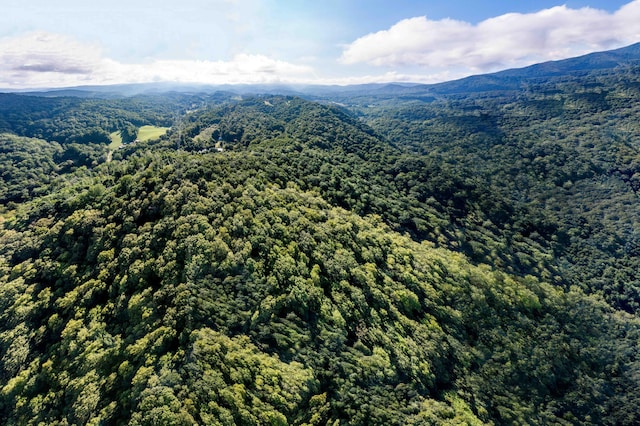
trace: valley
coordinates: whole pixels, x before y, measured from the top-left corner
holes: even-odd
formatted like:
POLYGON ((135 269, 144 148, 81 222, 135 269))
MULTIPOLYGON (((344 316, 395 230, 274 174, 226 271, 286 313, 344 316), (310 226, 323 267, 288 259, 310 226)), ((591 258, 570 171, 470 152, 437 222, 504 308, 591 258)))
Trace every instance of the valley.
POLYGON ((242 94, 213 87, 199 91, 143 93, 76 96, 0 93, 0 424, 252 424, 349 425, 372 424, 564 425, 585 424, 633 425, 640 422, 640 194, 640 52, 634 47, 435 85, 378 85, 340 88, 244 87, 242 94))

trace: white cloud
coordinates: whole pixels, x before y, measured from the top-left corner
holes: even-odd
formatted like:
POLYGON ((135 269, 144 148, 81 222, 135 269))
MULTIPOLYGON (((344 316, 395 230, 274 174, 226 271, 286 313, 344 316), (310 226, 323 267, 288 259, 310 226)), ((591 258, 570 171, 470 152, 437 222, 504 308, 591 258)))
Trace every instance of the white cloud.
POLYGON ((430 69, 463 68, 477 72, 530 64, 535 62, 559 59, 594 51, 618 47, 640 41, 640 0, 634 0, 613 13, 591 8, 572 9, 565 6, 559 6, 528 14, 512 13, 485 20, 476 25, 451 19, 431 20, 423 16, 400 21, 389 29, 363 36, 344 48, 340 61, 346 64, 366 63, 379 66, 399 67, 408 66, 419 66, 430 69))
POLYGON ((303 65, 298 65, 261 55, 245 54, 238 54, 228 61, 164 60, 128 64, 106 58, 99 47, 81 43, 63 35, 41 32, 37 32, 18 37, 0 39, 0 87, 9 88, 26 88, 61 87, 79 85, 137 83, 158 81, 187 82, 211 84, 256 83, 275 83, 285 81, 308 80, 313 73, 313 68, 303 65))
POLYGON ((0 39, 0 86, 19 87, 33 79, 34 85, 39 85, 53 76, 58 76, 62 78, 62 85, 66 82, 80 80, 91 74, 95 66, 100 60, 100 50, 95 46, 81 44, 63 35, 40 32, 34 32, 18 38, 8 38, 0 39))
MULTIPOLYGON (((125 37, 146 48, 132 48, 128 54, 115 56, 120 51, 99 34, 83 33, 82 40, 101 40, 102 45, 86 43, 65 35, 42 31, 0 38, 0 88, 36 88, 163 81, 215 84, 236 83, 281 83, 351 84, 377 82, 414 82, 431 83, 463 77, 470 74, 526 65, 537 62, 564 58, 590 52, 623 46, 640 40, 640 0, 634 0, 612 13, 591 8, 572 9, 560 6, 528 14, 512 13, 499 16, 474 24, 453 19, 431 20, 424 16, 403 20, 386 30, 366 35, 345 46, 338 64, 318 55, 319 49, 308 44, 307 38, 286 37, 287 31, 276 32, 263 22, 262 0, 219 0, 215 5, 226 4, 215 15, 208 9, 206 28, 188 22, 190 40, 173 36, 175 27, 168 27, 159 41, 151 43, 145 36, 148 32, 135 26, 128 32, 122 30, 115 46, 127 45, 125 37), (246 15, 242 13, 248 3, 256 10, 246 15), (245 53, 264 51, 266 45, 269 55, 245 53), (371 65, 383 67, 372 71, 371 65), (204 56, 211 60, 194 60, 204 56), (210 58, 227 57, 224 61, 210 58)), ((191 9, 185 6, 181 18, 192 17, 191 9)))

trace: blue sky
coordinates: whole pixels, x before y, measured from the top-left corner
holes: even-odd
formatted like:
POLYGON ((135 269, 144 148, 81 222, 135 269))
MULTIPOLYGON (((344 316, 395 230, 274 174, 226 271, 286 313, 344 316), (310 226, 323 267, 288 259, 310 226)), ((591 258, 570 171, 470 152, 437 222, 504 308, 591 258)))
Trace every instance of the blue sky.
POLYGON ((427 0, 314 0, 112 0, 101 2, 73 0, 3 0, 0 22, 0 88, 55 87, 133 82, 170 81, 213 83, 321 83, 341 84, 395 81, 434 82, 624 46, 640 41, 640 1, 590 0, 560 2, 551 0, 521 0, 481 2, 470 0, 431 1, 427 0))

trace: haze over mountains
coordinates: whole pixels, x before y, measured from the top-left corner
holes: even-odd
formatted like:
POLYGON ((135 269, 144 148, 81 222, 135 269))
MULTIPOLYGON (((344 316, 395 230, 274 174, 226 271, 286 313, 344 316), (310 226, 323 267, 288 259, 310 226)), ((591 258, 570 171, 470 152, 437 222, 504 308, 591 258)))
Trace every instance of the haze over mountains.
POLYGON ((191 86, 143 85, 91 87, 0 95, 0 424, 252 424, 359 425, 363 424, 632 425, 640 423, 640 141, 640 44, 621 49, 433 85, 393 84, 353 86, 191 86))
POLYGON ((4 93, 24 92, 55 96, 105 96, 112 95, 129 96, 141 94, 162 93, 171 91, 201 93, 207 93, 219 91, 227 91, 242 94, 255 94, 262 93, 296 95, 318 95, 334 93, 351 93, 361 91, 368 93, 374 91, 378 94, 394 94, 398 92, 428 94, 449 94, 459 92, 510 89, 517 89, 531 79, 552 77, 621 67, 638 65, 640 54, 640 42, 618 49, 592 53, 578 57, 555 61, 551 61, 516 69, 510 69, 490 74, 482 74, 448 82, 432 84, 402 83, 381 83, 350 85, 336 85, 330 86, 322 85, 268 84, 264 85, 254 84, 238 84, 216 85, 172 83, 167 82, 94 86, 83 86, 58 89, 38 90, 23 89, 19 90, 0 89, 4 93))

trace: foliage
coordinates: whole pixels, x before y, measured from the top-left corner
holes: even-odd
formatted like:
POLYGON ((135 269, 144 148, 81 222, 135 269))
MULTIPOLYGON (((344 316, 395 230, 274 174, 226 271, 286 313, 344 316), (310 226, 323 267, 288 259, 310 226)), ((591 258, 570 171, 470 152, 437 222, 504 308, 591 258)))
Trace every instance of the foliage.
POLYGON ((353 104, 348 109, 286 96, 257 96, 230 103, 228 95, 116 99, 43 98, 6 95, 17 113, 2 110, 0 121, 11 132, 45 139, 2 134, 0 216, 0 423, 5 424, 346 424, 637 424, 640 420, 638 259, 637 146, 638 73, 633 69, 546 78, 524 90, 391 98, 371 96, 366 108, 353 104), (105 144, 72 139, 94 127, 129 138, 142 122, 173 126, 158 140, 126 144, 107 158, 105 144), (176 107, 190 110, 177 119, 176 107), (73 117, 87 118, 76 127, 73 117))
POLYGON ((59 165, 54 161, 54 157, 62 153, 62 147, 56 143, 48 143, 44 141, 17 137, 9 134, 0 134, 0 141, 0 187, 0 201, 4 204, 11 202, 20 202, 31 198, 32 192, 47 184, 59 170, 59 165))
POLYGON ((420 156, 437 159, 447 168, 454 167, 473 175, 497 197, 501 198, 515 212, 513 223, 520 228, 520 235, 511 235, 509 239, 526 239, 541 243, 546 258, 552 258, 554 272, 563 278, 567 286, 576 285, 591 293, 601 293, 616 308, 636 313, 640 299, 640 285, 634 274, 640 265, 633 248, 640 234, 638 191, 638 126, 636 118, 640 108, 640 67, 597 72, 577 77, 563 76, 540 81, 523 91, 490 93, 452 97, 428 104, 408 103, 368 111, 367 121, 375 130, 399 144, 403 144, 420 156))
POLYGON ((203 96, 174 95, 156 96, 142 95, 131 98, 119 98, 97 99, 66 96, 58 97, 42 97, 25 95, 0 93, 0 131, 61 143, 92 143, 109 144, 111 140, 109 134, 115 131, 121 131, 126 140, 131 131, 131 127, 138 127, 151 124, 157 126, 170 126, 175 119, 176 114, 181 113, 187 108, 219 102, 219 97, 215 95, 203 96))

